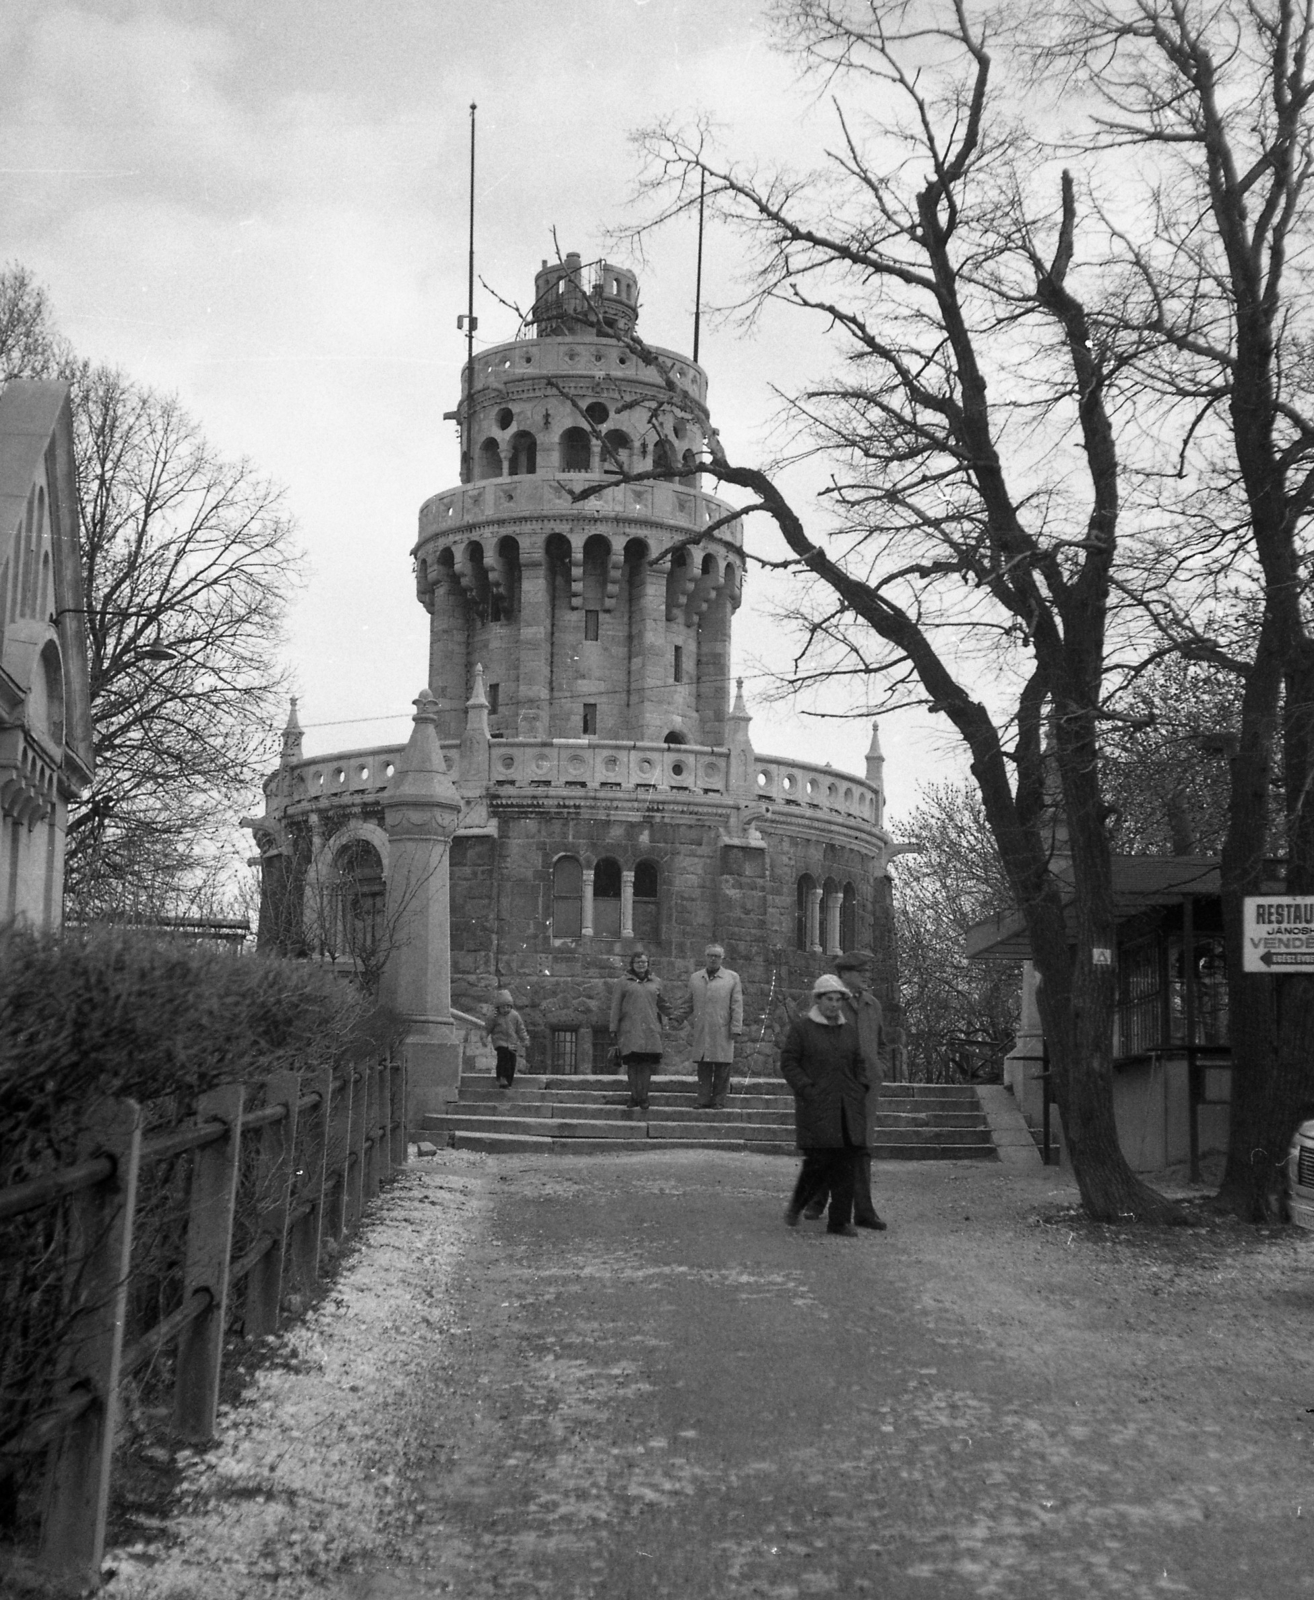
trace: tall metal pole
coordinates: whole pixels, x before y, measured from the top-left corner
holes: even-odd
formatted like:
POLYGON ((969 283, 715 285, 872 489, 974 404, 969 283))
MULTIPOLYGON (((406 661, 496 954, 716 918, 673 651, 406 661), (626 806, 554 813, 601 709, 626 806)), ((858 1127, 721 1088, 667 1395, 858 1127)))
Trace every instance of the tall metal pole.
POLYGON ((700 172, 700 189, 698 219, 697 254, 694 329, 692 358, 696 364, 699 358, 701 305, 701 292, 704 228, 705 172, 700 172))
POLYGON ((475 171, 476 102, 470 104, 470 164, 469 209, 468 289, 466 327, 467 331, 467 396, 473 391, 473 342, 476 325, 473 310, 474 278, 475 171))

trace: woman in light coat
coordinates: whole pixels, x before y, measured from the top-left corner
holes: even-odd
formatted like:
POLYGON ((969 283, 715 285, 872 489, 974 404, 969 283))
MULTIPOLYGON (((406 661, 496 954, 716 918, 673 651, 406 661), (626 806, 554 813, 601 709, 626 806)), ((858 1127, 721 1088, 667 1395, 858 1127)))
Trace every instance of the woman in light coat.
POLYGON ((628 975, 617 984, 613 997, 610 1018, 610 1033, 626 1068, 630 1090, 629 1107, 647 1109, 651 1076, 660 1065, 663 1049, 663 1020, 670 1015, 670 1007, 662 992, 660 980, 651 973, 647 953, 637 950, 630 958, 628 975))

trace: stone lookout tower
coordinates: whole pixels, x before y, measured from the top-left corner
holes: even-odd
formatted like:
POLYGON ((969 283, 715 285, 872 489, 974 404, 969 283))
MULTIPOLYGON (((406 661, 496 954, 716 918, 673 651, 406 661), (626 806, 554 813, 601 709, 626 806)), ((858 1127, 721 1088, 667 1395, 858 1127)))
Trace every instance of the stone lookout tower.
MULTIPOLYGON (((732 507, 703 490, 697 464, 711 431, 705 372, 684 355, 638 341, 639 291, 633 272, 572 254, 536 274, 533 305, 515 340, 480 352, 465 370, 459 407, 460 482, 423 503, 413 557, 418 597, 431 616, 427 699, 419 715, 433 725, 461 806, 449 847, 451 1003, 482 1013, 497 986, 509 986, 530 1028, 535 1071, 600 1070, 611 986, 640 946, 675 992, 714 938, 743 977, 750 1046, 784 995, 796 996, 841 948, 872 948, 875 980, 889 1006, 897 1002, 879 741, 874 734, 863 777, 754 752, 742 689, 731 698, 731 632, 745 577, 741 529, 732 507), (668 475, 631 484, 636 471, 668 475)), ((263 943, 368 962, 372 946, 396 938, 385 909, 392 843, 384 792, 404 753, 391 746, 306 758, 293 722, 256 831, 266 871, 263 943)))

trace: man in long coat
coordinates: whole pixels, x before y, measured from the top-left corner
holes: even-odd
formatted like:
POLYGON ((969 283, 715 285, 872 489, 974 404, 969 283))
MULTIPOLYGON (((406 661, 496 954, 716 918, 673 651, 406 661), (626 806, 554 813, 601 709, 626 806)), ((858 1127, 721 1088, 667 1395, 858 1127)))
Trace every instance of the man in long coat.
POLYGON ((743 1003, 741 983, 738 974, 723 966, 724 950, 719 944, 708 944, 705 953, 705 966, 694 973, 689 980, 689 998, 683 1014, 694 1017, 689 1053, 697 1066, 699 1085, 698 1106, 705 1108, 723 1108, 726 1104, 735 1051, 735 1042, 743 1032, 743 1003))
MULTIPOLYGON (((836 972, 847 990, 842 998, 846 1016, 857 1026, 867 1078, 869 1082, 867 1148, 856 1161, 854 1175, 854 1221, 858 1227, 881 1231, 887 1226, 875 1210, 871 1189, 871 1147, 876 1141, 876 1120, 879 1104, 879 1090, 885 1076, 886 1042, 881 1002, 867 985, 874 958, 870 952, 859 950, 841 954, 834 962, 836 972)), ((819 1218, 827 1202, 824 1190, 810 1202, 805 1215, 819 1218)))
POLYGON ((857 1232, 851 1223, 856 1163, 866 1147, 868 1086, 858 1030, 845 1013, 845 984, 833 974, 822 974, 813 986, 812 1007, 793 1022, 781 1052, 780 1071, 794 1092, 797 1143, 805 1159, 785 1215, 787 1225, 795 1227, 804 1208, 816 1194, 830 1193, 828 1232, 852 1237, 857 1232))

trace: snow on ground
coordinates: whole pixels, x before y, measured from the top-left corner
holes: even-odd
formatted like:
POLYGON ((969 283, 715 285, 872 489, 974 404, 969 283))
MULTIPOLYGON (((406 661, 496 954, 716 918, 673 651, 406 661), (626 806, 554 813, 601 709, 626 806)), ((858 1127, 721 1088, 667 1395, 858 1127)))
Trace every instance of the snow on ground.
POLYGON ((432 1378, 434 1350, 460 1321, 449 1292, 454 1269, 490 1210, 485 1156, 444 1150, 407 1168, 378 1199, 323 1302, 279 1339, 276 1363, 260 1371, 238 1401, 221 1409, 215 1446, 186 1454, 181 1506, 168 1545, 134 1545, 107 1552, 105 1566, 116 1573, 103 1592, 112 1600, 295 1600, 323 1593, 325 1581, 349 1562, 384 1555, 409 1530, 411 1468, 425 1447, 426 1428, 440 1403, 432 1378))

